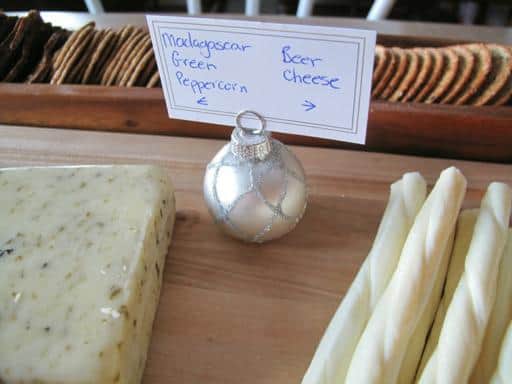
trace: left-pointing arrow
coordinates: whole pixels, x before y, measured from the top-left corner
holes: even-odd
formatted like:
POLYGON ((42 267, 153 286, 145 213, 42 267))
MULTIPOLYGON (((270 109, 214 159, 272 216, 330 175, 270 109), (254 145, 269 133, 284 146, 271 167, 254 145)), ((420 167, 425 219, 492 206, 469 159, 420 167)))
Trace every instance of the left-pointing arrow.
POLYGON ((207 100, 205 96, 201 97, 201 98, 197 100, 197 104, 204 105, 204 106, 208 105, 208 104, 207 100))

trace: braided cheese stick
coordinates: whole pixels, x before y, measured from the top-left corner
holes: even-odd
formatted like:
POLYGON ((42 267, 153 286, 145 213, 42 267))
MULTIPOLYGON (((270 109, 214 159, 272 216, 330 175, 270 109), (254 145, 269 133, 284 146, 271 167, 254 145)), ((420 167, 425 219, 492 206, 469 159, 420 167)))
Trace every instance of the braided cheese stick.
POLYGON ((465 258, 468 251, 479 210, 477 209, 468 209, 461 212, 458 219, 454 245, 447 274, 443 296, 439 304, 433 324, 426 343, 416 377, 420 377, 423 370, 429 359, 436 347, 448 306, 450 303, 457 285, 463 272, 465 258))
POLYGON ((404 174, 402 179, 391 185, 389 199, 372 247, 366 259, 363 263, 355 279, 333 317, 320 342, 310 365, 302 381, 303 384, 321 384, 340 383, 344 381, 348 365, 358 341, 377 302, 388 283, 391 276, 394 271, 406 238, 414 220, 426 197, 426 182, 418 172, 404 174))
POLYGON ((391 383, 396 382, 406 349, 421 316, 430 298, 450 236, 454 229, 459 210, 465 193, 466 181, 463 175, 454 167, 444 170, 417 216, 405 243, 396 269, 386 289, 374 310, 355 350, 347 375, 346 383, 352 384, 391 383))
MULTIPOLYGON (((499 268, 497 286, 496 298, 489 320, 485 333, 484 339, 478 360, 474 368, 469 382, 473 384, 488 383, 496 368, 500 346, 508 326, 509 322, 512 318, 512 279, 509 277, 512 270, 512 229, 509 229, 505 248, 499 268)), ((512 380, 512 375, 508 380, 512 380)), ((512 364, 512 360, 508 363, 512 364)))
POLYGON ((435 317, 436 311, 440 302, 447 272, 448 266, 452 252, 455 230, 450 237, 445 248, 437 276, 434 283, 433 289, 428 302, 421 316, 407 347, 400 369, 397 382, 399 384, 409 384, 413 383, 426 341, 430 329, 435 317))
POLYGON ((509 384, 512 380, 512 321, 508 324, 508 328, 503 339, 500 351, 499 356, 497 367, 491 380, 490 379, 490 384, 509 384))
POLYGON ((451 384, 466 383, 478 358, 489 317, 495 300, 498 268, 505 244, 511 208, 512 192, 506 184, 500 183, 491 183, 482 201, 471 242, 465 262, 464 270, 447 311, 436 348, 428 362, 420 378, 419 383, 434 383, 451 384))

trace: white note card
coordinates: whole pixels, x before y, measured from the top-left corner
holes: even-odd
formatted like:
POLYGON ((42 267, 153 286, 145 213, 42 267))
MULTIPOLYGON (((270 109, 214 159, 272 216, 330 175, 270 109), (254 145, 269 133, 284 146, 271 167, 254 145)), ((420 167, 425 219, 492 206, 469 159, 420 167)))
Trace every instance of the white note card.
MULTIPOLYGON (((366 30, 234 20, 147 15, 147 19, 169 116, 174 118, 234 126, 235 117, 241 110, 252 110, 264 117, 270 131, 304 135, 364 144, 369 108, 376 33, 366 30)), ((255 119, 247 122, 244 117, 244 125, 257 127, 258 123, 255 119)))

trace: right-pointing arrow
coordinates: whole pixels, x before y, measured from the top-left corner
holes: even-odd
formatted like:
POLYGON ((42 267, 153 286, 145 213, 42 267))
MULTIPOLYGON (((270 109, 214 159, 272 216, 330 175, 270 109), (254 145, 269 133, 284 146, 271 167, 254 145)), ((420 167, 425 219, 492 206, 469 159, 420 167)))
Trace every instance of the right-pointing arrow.
POLYGON ((306 108, 305 111, 309 111, 315 108, 317 106, 310 101, 309 100, 305 100, 303 104, 301 105, 306 108))

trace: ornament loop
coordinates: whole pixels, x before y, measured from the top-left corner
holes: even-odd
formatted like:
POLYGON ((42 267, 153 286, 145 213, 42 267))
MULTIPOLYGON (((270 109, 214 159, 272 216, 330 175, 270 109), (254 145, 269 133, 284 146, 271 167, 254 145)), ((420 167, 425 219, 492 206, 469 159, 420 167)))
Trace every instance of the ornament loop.
POLYGON ((241 130, 243 134, 247 134, 260 135, 265 131, 266 127, 266 121, 264 117, 258 113, 254 111, 248 110, 242 110, 236 115, 235 124, 237 129, 241 130), (249 114, 256 117, 260 124, 260 128, 252 128, 244 127, 241 122, 241 118, 245 115, 249 115, 249 114))

